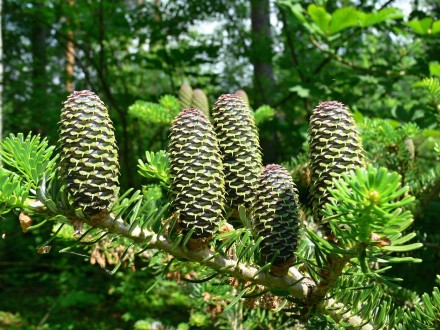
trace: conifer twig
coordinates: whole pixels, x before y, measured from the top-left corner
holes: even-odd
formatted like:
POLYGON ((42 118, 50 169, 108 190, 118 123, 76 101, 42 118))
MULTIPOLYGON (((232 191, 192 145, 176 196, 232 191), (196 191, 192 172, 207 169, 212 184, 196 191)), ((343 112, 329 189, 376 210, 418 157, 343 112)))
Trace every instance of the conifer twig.
MULTIPOLYGON (((82 219, 90 225, 130 239, 141 244, 145 244, 149 247, 160 250, 180 259, 189 260, 211 268, 219 272, 243 281, 247 281, 264 286, 269 289, 276 289, 287 290, 291 296, 303 301, 305 305, 315 304, 318 310, 323 313, 331 316, 334 320, 338 321, 342 320, 351 324, 356 328, 364 330, 372 330, 373 327, 360 317, 344 311, 345 307, 342 303, 338 303, 333 299, 322 299, 320 302, 316 301, 317 295, 320 292, 315 282, 305 276, 295 267, 290 268, 288 275, 281 277, 274 276, 267 272, 261 272, 258 268, 239 262, 234 259, 226 257, 207 248, 200 251, 190 250, 182 246, 175 247, 173 242, 169 240, 166 236, 157 234, 139 226, 133 228, 120 218, 115 218, 110 214, 107 218, 101 218, 97 221, 82 219)), ((31 199, 27 207, 34 209, 36 213, 46 211, 43 203, 31 199)))
MULTIPOLYGON (((250 282, 264 286, 270 289, 279 289, 288 290, 292 296, 301 300, 306 303, 314 296, 313 293, 317 288, 316 284, 310 279, 306 277, 298 270, 294 267, 291 267, 289 274, 283 277, 277 277, 265 272, 259 272, 259 269, 239 262, 236 260, 228 258, 209 249, 205 249, 200 251, 192 251, 180 246, 173 248, 173 242, 169 241, 166 237, 138 227, 130 231, 130 226, 124 223, 123 219, 116 219, 109 217, 101 222, 98 226, 99 227, 128 238, 140 243, 147 242, 150 247, 155 248, 168 253, 178 258, 194 261, 218 271, 220 273, 225 273, 237 279, 250 282)), ((321 301, 317 306, 319 311, 328 315, 337 321, 343 320, 363 330, 372 330, 373 327, 360 317, 350 313, 342 312, 345 308, 344 304, 338 303, 333 299, 327 299, 321 301)))

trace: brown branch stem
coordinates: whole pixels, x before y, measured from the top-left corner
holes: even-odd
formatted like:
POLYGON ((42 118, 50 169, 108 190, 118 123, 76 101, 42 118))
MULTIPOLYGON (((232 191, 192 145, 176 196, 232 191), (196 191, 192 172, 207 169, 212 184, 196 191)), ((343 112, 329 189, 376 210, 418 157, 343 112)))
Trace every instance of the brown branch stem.
MULTIPOLYGON (((186 246, 176 246, 167 236, 158 234, 138 226, 133 228, 122 219, 110 216, 98 219, 100 221, 83 219, 87 224, 130 239, 147 247, 160 250, 180 259, 192 261, 211 268, 219 273, 228 275, 242 281, 248 281, 272 289, 287 290, 291 296, 300 300, 307 306, 315 306, 321 312, 329 315, 336 320, 343 320, 360 329, 367 330, 373 330, 372 326, 368 324, 361 326, 365 322, 361 317, 344 312, 339 313, 345 309, 344 305, 332 299, 326 299, 325 296, 329 290, 336 282, 337 278, 342 272, 343 267, 347 261, 344 257, 343 260, 336 259, 329 267, 329 275, 325 279, 325 286, 321 282, 318 286, 314 281, 304 275, 296 267, 291 267, 288 274, 282 277, 278 277, 266 272, 260 272, 259 268, 246 264, 225 256, 209 248, 199 251, 189 250, 186 246)), ((25 204, 37 213, 48 212, 44 205, 36 200, 30 200, 25 204)))

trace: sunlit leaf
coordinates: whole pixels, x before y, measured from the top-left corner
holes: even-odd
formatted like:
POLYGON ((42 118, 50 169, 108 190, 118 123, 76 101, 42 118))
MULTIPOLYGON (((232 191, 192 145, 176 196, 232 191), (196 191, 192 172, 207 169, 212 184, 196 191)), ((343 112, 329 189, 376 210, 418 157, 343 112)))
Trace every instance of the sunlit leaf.
POLYGON ((320 31, 322 34, 326 34, 329 26, 330 21, 332 16, 326 11, 324 7, 318 6, 317 6, 313 4, 308 6, 308 13, 312 19, 315 24, 319 27, 320 31))
POLYGON ((355 8, 351 7, 344 7, 336 10, 332 13, 329 28, 329 34, 332 35, 339 32, 344 29, 358 25, 357 12, 355 8))
POLYGON ((407 27, 408 26, 413 29, 413 31, 419 34, 424 35, 428 34, 430 29, 433 22, 433 18, 427 17, 420 20, 414 19, 407 23, 407 27))
POLYGON ((440 78, 440 63, 436 62, 431 62, 429 65, 429 70, 431 75, 439 76, 440 78))
POLYGON ((310 95, 310 90, 305 88, 300 85, 296 85, 296 86, 289 88, 289 92, 290 91, 297 93, 299 97, 304 98, 308 98, 310 95))
POLYGON ((365 28, 366 27, 372 26, 389 20, 393 20, 400 19, 404 17, 403 13, 400 9, 394 8, 385 8, 377 12, 370 13, 366 13, 358 12, 358 17, 360 26, 365 28))
POLYGON ((431 34, 435 34, 440 33, 440 21, 436 21, 432 24, 431 33, 431 34))

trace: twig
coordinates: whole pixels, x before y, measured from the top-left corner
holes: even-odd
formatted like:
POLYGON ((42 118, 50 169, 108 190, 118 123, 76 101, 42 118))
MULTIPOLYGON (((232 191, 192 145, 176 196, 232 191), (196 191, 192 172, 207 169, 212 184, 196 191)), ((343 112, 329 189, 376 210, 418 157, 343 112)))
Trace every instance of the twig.
MULTIPOLYGON (((338 303, 337 307, 341 306, 341 308, 335 309, 335 301, 331 299, 319 301, 316 300, 317 295, 322 296, 323 292, 319 289, 315 282, 303 275, 299 270, 294 267, 290 268, 288 275, 281 277, 274 276, 267 272, 261 272, 258 268, 239 262, 235 259, 226 257, 208 248, 200 251, 190 250, 183 246, 177 246, 165 236, 157 234, 147 229, 143 229, 139 226, 133 228, 122 219, 110 215, 98 221, 86 219, 82 219, 91 226, 103 229, 130 239, 138 243, 147 245, 148 247, 157 249, 172 255, 177 258, 192 261, 208 267, 220 273, 228 275, 242 281, 247 281, 264 286, 269 289, 279 289, 288 291, 291 296, 303 301, 306 306, 315 305, 319 311, 331 316, 336 320, 343 320, 350 323, 355 327, 365 323, 359 316, 355 316, 348 313, 338 313, 344 310, 345 305, 338 303)), ((43 210, 42 203, 27 203, 27 206, 34 205, 36 212, 43 210)), ((359 329, 370 330, 374 328, 368 324, 359 329)), ((338 267, 337 272, 342 272, 338 267)))
POLYGON ((323 301, 316 307, 319 311, 328 315, 334 320, 338 322, 342 320, 352 325, 357 329, 362 330, 374 330, 373 326, 369 323, 365 324, 365 320, 360 317, 356 315, 351 315, 351 313, 344 313, 342 312, 346 306, 341 303, 337 303, 334 299, 330 298, 332 299, 327 299, 323 301))
POLYGON ((374 75, 400 76, 404 75, 405 71, 394 72, 390 70, 382 71, 359 66, 350 61, 346 61, 343 57, 336 54, 324 48, 317 40, 312 37, 310 38, 313 44, 323 53, 328 55, 329 57, 324 60, 324 61, 328 59, 329 62, 332 58, 338 62, 355 70, 374 75))
MULTIPOLYGON (((144 229, 137 227, 130 232, 130 226, 126 224, 120 219, 116 219, 109 217, 99 223, 97 227, 108 230, 112 232, 131 239, 137 242, 142 243, 148 242, 148 246, 155 248, 168 253, 178 258, 190 260, 209 267, 221 273, 226 273, 235 278, 245 281, 250 281, 256 284, 262 285, 271 289, 286 289, 296 298, 304 300, 310 295, 311 291, 315 286, 315 283, 301 275, 299 278, 290 276, 276 277, 270 274, 261 272, 257 268, 245 265, 233 259, 227 258, 208 249, 195 252, 182 247, 173 248, 174 243, 168 240, 165 236, 159 235, 144 229)), ((298 271, 294 273, 300 275, 298 271)))

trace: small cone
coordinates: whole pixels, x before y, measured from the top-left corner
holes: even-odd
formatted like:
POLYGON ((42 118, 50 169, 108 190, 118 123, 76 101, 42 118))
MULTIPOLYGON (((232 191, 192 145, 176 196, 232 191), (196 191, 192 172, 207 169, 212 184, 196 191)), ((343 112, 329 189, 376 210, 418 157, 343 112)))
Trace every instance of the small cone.
POLYGON ((209 105, 208 99, 205 93, 200 89, 194 89, 192 96, 191 107, 199 110, 208 118, 210 118, 209 105))
POLYGON ((187 83, 183 83, 180 88, 179 91, 178 96, 180 104, 180 108, 183 109, 190 108, 191 106, 192 95, 193 91, 191 86, 187 83))
POLYGON ((235 94, 241 97, 245 103, 249 106, 250 106, 249 99, 247 93, 242 89, 240 89, 236 91, 235 94))

